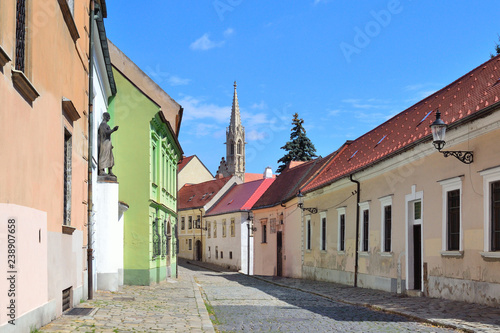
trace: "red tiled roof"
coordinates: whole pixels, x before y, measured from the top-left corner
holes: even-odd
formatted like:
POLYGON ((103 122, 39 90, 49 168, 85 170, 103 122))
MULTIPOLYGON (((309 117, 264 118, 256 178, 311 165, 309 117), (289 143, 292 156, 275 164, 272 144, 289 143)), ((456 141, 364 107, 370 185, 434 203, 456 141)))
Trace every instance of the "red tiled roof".
POLYGON ((207 203, 208 203, 231 178, 232 177, 226 177, 224 178, 216 179, 197 184, 186 184, 179 190, 178 195, 178 209, 183 210, 203 207, 207 203))
MULTIPOLYGON (((264 175, 260 173, 245 173, 245 183, 257 180, 262 180, 264 177, 264 175)), ((274 178, 277 176, 273 175, 273 179, 274 178)))
POLYGON ((180 172, 192 159, 196 156, 194 155, 187 157, 183 157, 182 161, 178 164, 178 172, 180 172))
POLYGON ((250 210, 254 204, 269 187, 274 182, 276 178, 267 178, 233 186, 216 205, 215 205, 207 212, 206 216, 218 215, 233 212, 250 210))
POLYGON ((276 180, 267 190, 254 205, 252 209, 271 207, 287 201, 298 194, 298 189, 302 186, 327 162, 333 157, 335 153, 333 153, 324 158, 319 158, 309 161, 302 161, 299 163, 290 164, 291 168, 288 167, 284 169, 282 173, 276 177, 276 180))
POLYGON ((374 129, 353 141, 334 157, 319 174, 319 175, 303 188, 304 193, 328 185, 336 180, 370 166, 396 153, 400 153, 420 141, 426 141, 431 139, 430 125, 435 119, 435 111, 439 108, 443 120, 449 125, 462 120, 500 101, 500 56, 496 56, 457 80, 390 119, 374 129))

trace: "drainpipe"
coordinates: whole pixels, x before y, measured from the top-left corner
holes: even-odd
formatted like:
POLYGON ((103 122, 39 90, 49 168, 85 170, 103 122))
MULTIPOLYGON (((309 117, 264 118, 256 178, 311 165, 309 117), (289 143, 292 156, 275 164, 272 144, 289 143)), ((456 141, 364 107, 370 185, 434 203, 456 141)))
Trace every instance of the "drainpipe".
POLYGON ((353 180, 353 176, 351 173, 350 178, 351 182, 353 182, 357 184, 357 194, 356 215, 356 231, 355 252, 355 257, 354 278, 354 287, 357 287, 358 269, 358 263, 359 255, 358 257, 359 243, 359 218, 360 218, 359 214, 360 192, 360 182, 355 180, 353 180))
POLYGON ((95 8, 94 4, 94 0, 90 0, 90 15, 89 19, 90 29, 89 36, 90 40, 89 47, 89 92, 88 109, 89 115, 88 138, 89 143, 88 144, 88 201, 87 199, 88 206, 87 210, 88 219, 87 228, 88 236, 87 257, 88 279, 88 299, 93 299, 93 252, 92 245, 93 239, 92 235, 93 231, 93 187, 92 174, 93 152, 93 83, 93 69, 94 63, 93 52, 94 48, 93 33, 96 16, 94 12, 95 8))
POLYGON ((200 261, 203 262, 203 222, 202 224, 203 218, 202 210, 203 209, 199 208, 200 214, 200 231, 201 235, 200 236, 200 242, 201 252, 200 261))

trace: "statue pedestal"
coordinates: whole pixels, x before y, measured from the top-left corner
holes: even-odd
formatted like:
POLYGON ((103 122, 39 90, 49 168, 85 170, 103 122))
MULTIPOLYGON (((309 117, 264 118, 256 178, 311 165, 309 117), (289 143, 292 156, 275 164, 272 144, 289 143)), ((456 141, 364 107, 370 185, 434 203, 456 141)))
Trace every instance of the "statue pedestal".
POLYGON ((102 181, 101 176, 99 176, 93 190, 94 214, 94 250, 96 281, 95 285, 97 290, 117 291, 119 286, 123 284, 123 233, 124 229, 123 220, 123 214, 119 214, 119 185, 116 181, 102 181))

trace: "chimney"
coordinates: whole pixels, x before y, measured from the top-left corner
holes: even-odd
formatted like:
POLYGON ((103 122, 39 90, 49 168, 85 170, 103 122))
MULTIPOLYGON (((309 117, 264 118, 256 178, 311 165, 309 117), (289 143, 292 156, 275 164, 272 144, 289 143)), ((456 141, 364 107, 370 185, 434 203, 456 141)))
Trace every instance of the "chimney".
POLYGON ((267 166, 264 172, 264 179, 272 178, 273 177, 273 173, 271 167, 267 166))

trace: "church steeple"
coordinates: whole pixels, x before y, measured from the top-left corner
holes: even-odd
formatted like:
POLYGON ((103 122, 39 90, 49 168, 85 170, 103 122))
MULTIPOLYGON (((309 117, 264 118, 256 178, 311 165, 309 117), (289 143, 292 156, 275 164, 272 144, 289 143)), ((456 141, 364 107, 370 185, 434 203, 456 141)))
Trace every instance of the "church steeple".
POLYGON ((244 182, 245 168, 245 131, 241 123, 240 113, 237 92, 237 85, 235 80, 234 85, 234 91, 233 100, 230 123, 226 131, 226 159, 228 170, 231 175, 238 175, 244 182))
POLYGON ((234 85, 234 90, 232 107, 230 123, 230 130, 236 130, 238 126, 241 126, 241 122, 240 115, 238 99, 237 92, 237 84, 235 80, 234 85))

